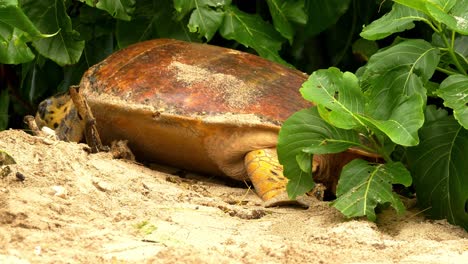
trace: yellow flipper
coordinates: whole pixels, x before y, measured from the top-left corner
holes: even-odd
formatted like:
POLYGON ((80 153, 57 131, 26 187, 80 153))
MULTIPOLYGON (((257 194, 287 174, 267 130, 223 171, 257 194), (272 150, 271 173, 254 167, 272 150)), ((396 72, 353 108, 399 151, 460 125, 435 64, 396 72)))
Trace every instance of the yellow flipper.
POLYGON ((266 149, 260 149, 249 152, 245 157, 244 161, 247 172, 251 181, 252 182, 257 193, 265 202, 281 194, 286 194, 286 187, 288 180, 283 174, 283 168, 279 163, 275 148, 268 148, 266 149))

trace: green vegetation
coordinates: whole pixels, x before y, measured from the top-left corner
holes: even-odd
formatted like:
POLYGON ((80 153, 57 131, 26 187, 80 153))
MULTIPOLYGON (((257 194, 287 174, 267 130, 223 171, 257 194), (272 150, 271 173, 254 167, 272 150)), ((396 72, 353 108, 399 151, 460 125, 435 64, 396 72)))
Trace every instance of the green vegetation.
POLYGON ((66 0, 62 1, 0 0, 0 128, 21 127, 22 116, 34 113, 39 101, 78 83, 84 71, 113 52, 134 43, 155 38, 170 38, 209 43, 256 53, 263 57, 313 74, 301 89, 302 96, 317 106, 298 112, 286 121, 280 134, 279 155, 290 181, 288 192, 294 197, 311 189, 314 184, 310 177, 310 160, 314 154, 342 152, 353 145, 380 154, 386 162, 379 165, 356 159, 344 168, 333 205, 349 217, 365 216, 374 221, 376 206, 389 204, 399 212, 405 211, 400 199, 391 189, 394 184, 414 187, 421 207, 433 218, 445 218, 468 229, 468 163, 462 161, 468 153, 468 78, 466 72, 468 65, 468 0, 398 0, 394 1, 366 0, 271 0, 264 1, 198 0, 126 0, 114 1, 66 0))
POLYGON ((429 40, 404 38, 395 38, 391 44, 372 55, 367 64, 354 73, 341 71, 336 68, 315 71, 303 85, 301 91, 304 98, 314 103, 316 107, 298 112, 287 120, 283 126, 278 147, 280 161, 285 165, 285 173, 290 179, 288 193, 294 197, 310 189, 314 184, 306 175, 310 174, 310 166, 304 168, 298 160, 309 160, 313 154, 337 153, 356 146, 380 155, 385 160, 384 164, 355 160, 344 166, 337 189, 337 199, 331 204, 348 217, 366 216, 370 220, 376 220, 375 209, 378 205, 390 204, 398 212, 404 212, 404 207, 398 195, 392 191, 392 184, 400 184, 408 188, 413 182, 419 204, 433 218, 446 218, 452 223, 468 228, 468 163, 464 160, 468 152, 468 51, 468 2, 464 0, 418 1, 400 0, 394 2, 392 11, 363 28, 361 36, 369 40, 376 40, 415 27, 414 21, 419 21, 429 26, 434 32, 429 40), (444 108, 438 108, 430 102, 443 101, 444 108))

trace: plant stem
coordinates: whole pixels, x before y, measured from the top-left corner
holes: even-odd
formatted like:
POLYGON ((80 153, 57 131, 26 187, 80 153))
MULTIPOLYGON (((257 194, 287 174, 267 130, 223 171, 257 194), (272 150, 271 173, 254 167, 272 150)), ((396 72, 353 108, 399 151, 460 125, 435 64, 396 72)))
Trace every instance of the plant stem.
POLYGON ((440 67, 436 67, 436 71, 437 70, 444 73, 448 75, 451 75, 458 74, 458 72, 448 70, 440 67))
POLYGON ((466 76, 466 73, 463 67, 462 67, 455 54, 453 45, 454 41, 454 32, 452 32, 452 43, 449 43, 449 42, 443 31, 440 34, 444 43, 448 49, 447 50, 451 58, 457 69, 461 74, 465 74, 466 76))

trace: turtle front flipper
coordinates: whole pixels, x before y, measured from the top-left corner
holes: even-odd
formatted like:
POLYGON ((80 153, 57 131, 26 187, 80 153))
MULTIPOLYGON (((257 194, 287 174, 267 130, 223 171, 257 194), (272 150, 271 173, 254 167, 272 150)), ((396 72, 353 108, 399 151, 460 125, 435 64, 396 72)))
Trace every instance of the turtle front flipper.
POLYGON ((289 199, 286 191, 286 187, 288 180, 283 174, 283 167, 279 163, 275 148, 268 148, 264 149, 260 149, 249 152, 245 157, 244 162, 247 173, 257 193, 265 203, 266 207, 285 205, 298 205, 306 207, 311 203, 302 197, 296 200, 289 199))

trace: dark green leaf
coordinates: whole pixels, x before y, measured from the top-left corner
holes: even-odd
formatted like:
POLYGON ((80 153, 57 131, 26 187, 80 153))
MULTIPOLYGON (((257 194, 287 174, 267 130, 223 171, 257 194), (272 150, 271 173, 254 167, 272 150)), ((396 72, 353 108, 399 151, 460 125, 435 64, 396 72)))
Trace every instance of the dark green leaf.
POLYGON ((441 83, 440 87, 436 92, 440 97, 444 99, 444 105, 453 109, 454 111, 454 116, 462 126, 466 129, 468 129, 468 77, 465 75, 458 74, 460 75, 452 75, 447 78, 441 83))
POLYGON ((9 107, 9 97, 8 90, 5 88, 7 87, 0 87, 0 131, 3 130, 5 130, 8 126, 8 121, 9 117, 8 113, 9 107))
POLYGON ((447 117, 448 113, 445 109, 441 108, 438 108, 434 105, 428 105, 425 110, 425 122, 432 122, 437 120, 442 119, 447 117))
POLYGON ((70 19, 66 12, 64 3, 63 1, 47 0, 38 1, 32 0, 23 0, 23 10, 39 29, 42 32, 52 33, 59 32, 53 37, 44 39, 34 40, 33 45, 41 55, 54 61, 60 65, 74 64, 78 61, 84 48, 84 41, 78 39, 79 35, 72 27, 70 19))
POLYGON ((360 146, 361 144, 356 133, 346 130, 340 129, 333 127, 324 121, 319 115, 316 107, 302 110, 294 114, 284 122, 280 131, 277 149, 280 163, 284 166, 284 174, 289 180, 287 187, 288 194, 292 198, 303 194, 311 189, 314 185, 311 174, 304 172, 308 167, 303 165, 304 157, 308 157, 302 152, 314 154, 334 153, 341 152, 347 149, 351 146, 360 146), (300 161, 301 165, 297 162, 300 161))
POLYGON ((417 147, 409 148, 407 153, 408 157, 408 162, 414 178, 414 183, 420 207, 428 210, 424 211, 432 218, 439 219, 446 218, 451 223, 463 226, 468 231, 468 215, 467 211, 468 197, 468 162, 466 162, 466 156, 468 152, 468 131, 464 129, 459 124, 453 117, 448 116, 443 119, 439 119, 434 122, 429 122, 421 129, 420 134, 421 142, 417 147))
POLYGON ((312 1, 306 1, 306 8, 308 17, 307 30, 308 35, 315 35, 323 31, 323 30, 336 23, 339 18, 347 11, 351 1, 349 0, 316 0, 312 1))
POLYGON ((410 29, 414 28, 414 21, 423 21, 429 24, 431 23, 428 16, 421 12, 416 10, 409 7, 394 3, 391 11, 379 19, 375 20, 369 25, 364 27, 364 28, 360 35, 365 39, 374 40, 381 39, 386 37, 394 33, 401 32, 410 29))
POLYGON ((181 21, 175 21, 173 17, 174 10, 173 9, 171 0, 139 0, 137 3, 134 18, 130 21, 118 21, 117 24, 116 37, 119 48, 123 48, 131 44, 154 38, 170 38, 189 41, 196 41, 197 39, 195 34, 189 32, 188 27, 187 29, 188 18, 181 21))
POLYGON ((353 43, 352 47, 352 51, 353 55, 358 56, 361 61, 366 62, 368 61, 370 57, 378 51, 378 46, 376 42, 360 38, 353 43))
POLYGON ((363 126, 356 115, 364 112, 364 97, 360 89, 357 77, 353 74, 349 72, 342 73, 338 68, 330 68, 328 69, 315 71, 303 85, 300 91, 304 98, 318 105, 318 109, 321 117, 331 124, 339 128, 346 129, 351 129, 363 126))
POLYGON ((206 41, 210 41, 214 35, 221 25, 224 17, 224 12, 210 8, 211 7, 203 6, 205 7, 200 7, 194 10, 191 15, 188 25, 190 32, 197 32, 200 37, 205 37, 206 41))
POLYGON ((184 17, 196 7, 196 5, 194 0, 173 0, 175 10, 177 11, 177 19, 179 20, 183 18, 184 17))
POLYGON ((198 33, 200 37, 204 37, 209 42, 221 25, 224 17, 224 7, 231 4, 231 0, 224 0, 220 1, 214 0, 192 0, 186 1, 174 0, 174 7, 177 12, 177 19, 180 20, 193 10, 189 20, 188 27, 192 33, 198 33))
POLYGON ((289 0, 267 0, 268 5, 275 29, 280 32, 282 36, 289 40, 290 43, 292 43, 295 31, 293 26, 289 21, 294 21, 298 23, 305 24, 307 21, 307 16, 304 10, 304 0, 297 0, 293 1, 289 0))
POLYGON ((260 56, 279 63, 288 64, 279 56, 278 52, 281 48, 283 39, 273 27, 272 25, 262 20, 260 16, 256 14, 257 15, 248 14, 239 10, 236 6, 231 6, 226 9, 225 17, 222 25, 219 31, 224 38, 231 40, 235 40, 247 47, 252 47, 260 56))
POLYGON ((411 185, 411 175, 400 162, 395 162, 383 164, 371 164, 363 160, 358 159, 352 161, 345 166, 343 168, 337 188, 336 194, 338 198, 331 204, 348 217, 366 216, 370 221, 376 221, 375 207, 379 204, 389 203, 399 214, 403 213, 405 209, 404 205, 396 194, 392 192, 392 184, 401 184, 407 187, 411 185))
POLYGON ((104 10, 114 17, 122 20, 129 21, 131 20, 131 17, 135 9, 135 0, 101 0, 97 1, 93 0, 81 0, 79 1, 84 2, 90 6, 95 7, 99 9, 104 10))

